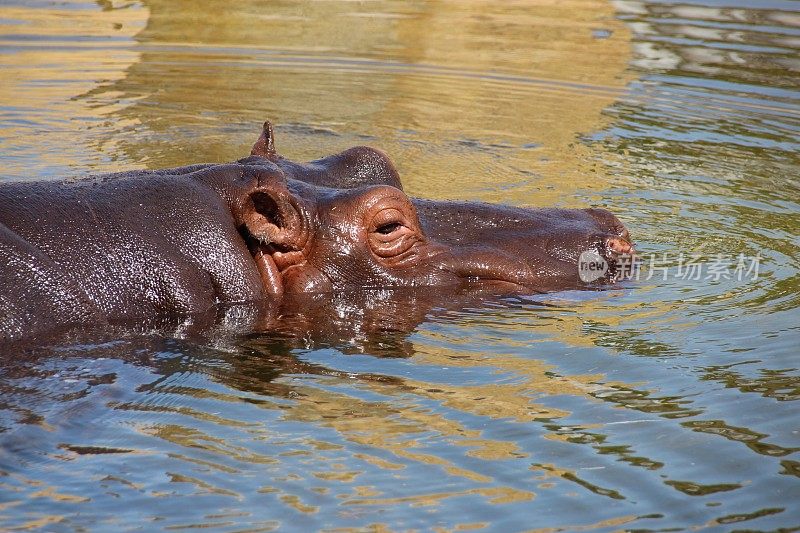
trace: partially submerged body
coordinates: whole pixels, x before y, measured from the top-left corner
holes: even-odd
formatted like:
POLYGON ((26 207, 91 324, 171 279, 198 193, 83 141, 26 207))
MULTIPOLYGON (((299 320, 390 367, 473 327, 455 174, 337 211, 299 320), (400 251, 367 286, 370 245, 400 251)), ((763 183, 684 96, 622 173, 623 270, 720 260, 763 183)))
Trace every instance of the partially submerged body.
MULTIPOLYGON (((55 326, 204 312, 220 304, 282 300, 292 294, 327 293, 368 288, 413 288, 475 284, 492 287, 493 292, 539 292, 588 286, 579 278, 578 260, 583 252, 592 251, 610 263, 633 252, 627 230, 610 212, 599 209, 528 209, 469 202, 445 202, 407 198, 393 164, 379 151, 361 146, 305 165, 289 161, 276 154, 271 127, 267 124, 250 157, 235 163, 105 175, 64 182, 7 183, 0 186, 0 339, 14 340, 55 326)), ((609 281, 613 267, 599 283, 609 281)))

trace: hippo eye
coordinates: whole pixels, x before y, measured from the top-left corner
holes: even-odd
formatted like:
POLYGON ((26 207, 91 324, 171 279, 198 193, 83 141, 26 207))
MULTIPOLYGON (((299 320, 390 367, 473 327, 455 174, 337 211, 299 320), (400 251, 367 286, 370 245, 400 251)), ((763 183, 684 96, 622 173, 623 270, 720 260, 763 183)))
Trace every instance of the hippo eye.
POLYGON ((376 232, 384 235, 388 235, 392 233, 398 229, 402 227, 402 224, 395 222, 391 223, 385 224, 376 229, 376 232))
POLYGON ((420 238, 416 229, 416 225, 409 215, 409 210, 406 206, 400 205, 396 207, 385 207, 373 216, 368 228, 368 241, 373 253, 382 258, 389 258, 397 256, 409 250, 420 238))

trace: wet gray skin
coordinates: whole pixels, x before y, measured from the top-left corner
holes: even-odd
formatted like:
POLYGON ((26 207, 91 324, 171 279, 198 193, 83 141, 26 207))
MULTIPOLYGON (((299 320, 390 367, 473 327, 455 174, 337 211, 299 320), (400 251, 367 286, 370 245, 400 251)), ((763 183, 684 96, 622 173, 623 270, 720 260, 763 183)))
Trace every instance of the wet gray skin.
POLYGON ((392 162, 380 151, 361 146, 305 165, 291 162, 276 154, 271 126, 267 123, 250 157, 228 165, 198 165, 160 171, 130 172, 62 182, 7 183, 0 186, 0 269, 0 314, 3 318, 0 333, 4 339, 15 339, 62 324, 92 323, 165 314, 204 312, 219 304, 278 300, 292 294, 322 293, 367 288, 454 286, 475 283, 505 292, 537 292, 585 286, 578 277, 578 257, 591 249, 611 263, 634 252, 627 231, 614 215, 602 209, 526 209, 478 203, 419 200, 406 197, 392 162))

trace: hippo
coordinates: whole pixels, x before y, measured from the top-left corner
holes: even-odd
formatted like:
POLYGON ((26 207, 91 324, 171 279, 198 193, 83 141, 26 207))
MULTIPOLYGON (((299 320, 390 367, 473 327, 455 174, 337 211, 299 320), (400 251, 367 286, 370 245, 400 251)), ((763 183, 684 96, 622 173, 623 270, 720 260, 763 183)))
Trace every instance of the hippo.
POLYGON ((272 125, 267 121, 249 156, 229 164, 202 164, 170 169, 125 172, 54 181, 0 183, 0 339, 6 341, 26 337, 56 326, 104 323, 163 315, 202 313, 216 306, 252 302, 274 302, 304 294, 328 294, 361 289, 412 289, 461 286, 490 287, 495 293, 528 293, 598 286, 613 281, 619 259, 634 254, 629 232, 613 214, 603 209, 524 208, 465 201, 436 201, 407 197, 394 164, 382 151, 362 146, 307 163, 296 163, 277 154, 272 125), (577 260, 588 250, 612 265, 601 279, 588 284, 580 280, 577 260))

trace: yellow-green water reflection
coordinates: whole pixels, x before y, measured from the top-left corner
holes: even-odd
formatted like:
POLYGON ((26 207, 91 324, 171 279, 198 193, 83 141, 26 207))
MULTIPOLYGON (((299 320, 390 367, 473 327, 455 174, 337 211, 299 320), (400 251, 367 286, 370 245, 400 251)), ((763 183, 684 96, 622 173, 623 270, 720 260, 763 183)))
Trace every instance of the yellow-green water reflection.
MULTIPOLYGON (((576 136, 602 128, 601 111, 614 101, 630 77, 624 73, 629 57, 628 31, 605 2, 506 3, 495 6, 478 3, 313 2, 308 4, 241 2, 232 10, 226 2, 148 2, 100 12, 86 5, 67 13, 65 28, 33 43, 23 37, 29 25, 13 26, 9 44, 15 47, 13 85, 5 97, 19 108, 69 104, 56 114, 69 123, 61 136, 47 135, 47 157, 64 172, 172 166, 188 162, 233 160, 245 154, 265 117, 279 124, 279 145, 287 156, 309 159, 359 143, 378 144, 393 155, 412 193, 443 197, 462 195, 521 203, 568 202, 576 186, 603 187, 603 168, 592 164, 576 136), (85 162, 69 158, 77 138, 85 152, 98 151, 85 162), (86 72, 86 65, 108 65, 112 55, 118 72, 86 72), (53 71, 31 68, 31 56, 53 71), (77 37, 70 17, 83 20, 77 37), (82 79, 80 84, 68 83, 70 76, 82 79)), ((42 130, 22 127, 6 132, 8 145, 40 146, 42 130)), ((11 7, 2 17, 12 19, 63 17, 60 11, 11 7)), ((27 178, 30 172, 22 160, 6 173, 27 178)))

